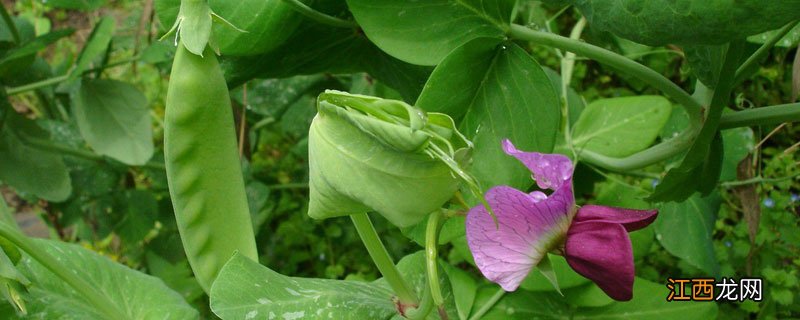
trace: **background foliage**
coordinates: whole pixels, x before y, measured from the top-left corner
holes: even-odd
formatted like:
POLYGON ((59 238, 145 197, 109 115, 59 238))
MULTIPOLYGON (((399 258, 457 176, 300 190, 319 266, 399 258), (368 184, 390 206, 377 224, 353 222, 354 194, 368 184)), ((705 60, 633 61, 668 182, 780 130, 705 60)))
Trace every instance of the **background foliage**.
MULTIPOLYGON (((169 296, 178 305, 189 304, 210 319, 208 299, 192 276, 178 236, 163 170, 162 123, 169 69, 174 49, 171 41, 155 41, 171 25, 179 1, 55 1, 20 0, 2 2, 12 15, 26 49, 0 55, 0 84, 6 87, 5 127, 0 135, 0 178, 3 196, 25 233, 76 244, 48 244, 48 250, 77 250, 79 246, 162 280, 183 297, 169 296), (58 84, 12 95, 14 88, 57 77, 58 84)), ((412 33, 400 28, 376 35, 324 26, 297 15, 298 26, 278 48, 232 48, 223 58, 241 138, 246 187, 261 263, 281 275, 267 275, 245 262, 229 266, 258 277, 289 276, 370 281, 362 287, 387 291, 375 269, 348 218, 313 220, 306 215, 308 170, 307 135, 318 93, 327 88, 408 101, 429 110, 464 112, 465 129, 494 137, 498 132, 509 133, 527 147, 559 150, 564 141, 535 141, 526 132, 481 126, 482 113, 490 112, 492 97, 419 95, 429 75, 444 92, 492 92, 491 86, 505 89, 503 79, 546 82, 560 91, 561 52, 527 42, 508 42, 500 49, 494 39, 502 36, 504 21, 475 20, 465 11, 466 22, 442 24, 414 48, 403 37, 412 33), (463 74, 435 72, 430 65, 474 65, 463 74), (468 40, 486 38, 470 44, 485 48, 458 55, 447 55, 468 40), (454 28, 472 29, 468 39, 440 40, 454 28), (522 74, 520 64, 538 64, 545 68, 542 74, 522 74), (258 50, 260 55, 237 57, 237 50, 258 50), (378 47, 367 39, 387 38, 378 47), (529 52, 537 61, 522 59, 529 52)), ((634 302, 617 304, 567 267, 558 270, 565 297, 558 296, 539 274, 531 275, 521 291, 504 296, 485 318, 590 317, 602 314, 616 319, 639 311, 663 317, 707 317, 775 319, 800 316, 800 197, 800 158, 797 145, 800 129, 792 124, 724 130, 720 187, 706 196, 692 195, 687 201, 659 204, 660 216, 654 225, 632 234, 637 273, 634 302), (764 277, 764 302, 689 304, 679 313, 664 307, 666 278, 706 277, 764 277)), ((574 142, 578 147, 610 156, 625 156, 672 136, 689 123, 683 111, 642 82, 590 60, 578 60, 567 90, 574 142), (603 121, 627 124, 600 135, 603 121)), ((656 29, 640 34, 643 45, 618 37, 610 22, 598 21, 585 30, 583 40, 637 60, 691 92, 696 74, 707 84, 719 81, 713 78, 714 49, 661 39, 656 29)), ((679 158, 625 174, 609 173, 583 162, 575 172, 577 202, 641 208, 653 207, 646 199, 660 182, 661 173, 680 164, 679 158)), ((799 38, 796 31, 777 44, 759 64, 754 76, 744 81, 733 107, 740 109, 797 101, 791 74, 800 67, 795 57, 799 38)), ((454 318, 489 300, 496 290, 480 277, 464 247, 463 222, 453 219, 442 230, 440 257, 466 274, 457 285, 477 287, 474 302, 454 288, 455 304, 448 307, 454 318)), ((555 2, 521 1, 513 22, 566 35, 582 15, 555 2)), ((507 103, 516 111, 503 121, 517 128, 559 126, 557 119, 530 119, 524 101, 558 101, 550 93, 511 89, 507 103)), ((392 256, 399 258, 419 251, 424 225, 399 230, 382 219, 373 219, 392 256)), ((524 188, 526 181, 512 181, 518 172, 497 172, 499 149, 481 148, 475 156, 476 175, 524 188)), ((321 1, 314 9, 342 17, 349 16, 343 1, 321 1)), ((353 14, 368 14, 367 4, 386 5, 392 1, 347 1, 353 14)), ((744 47, 745 52, 754 52, 763 40, 757 34, 744 47)), ((378 15, 361 20, 361 24, 404 18, 378 15)), ((376 302, 373 311, 391 314, 391 307, 376 302)), ((577 8, 612 1, 574 1, 577 8)), ((13 36, 0 29, 0 44, 8 43, 13 36)), ((37 284, 36 266, 25 277, 37 284)), ((3 301, 0 313, 14 313, 3 301)), ((38 304, 29 304, 29 312, 38 312, 38 304)), ((0 283, 13 278, 0 273, 0 283)), ((409 17, 421 16, 410 7, 409 17)), ((511 11, 501 6, 490 12, 511 11)), ((34 287, 30 293, 45 295, 34 287)))

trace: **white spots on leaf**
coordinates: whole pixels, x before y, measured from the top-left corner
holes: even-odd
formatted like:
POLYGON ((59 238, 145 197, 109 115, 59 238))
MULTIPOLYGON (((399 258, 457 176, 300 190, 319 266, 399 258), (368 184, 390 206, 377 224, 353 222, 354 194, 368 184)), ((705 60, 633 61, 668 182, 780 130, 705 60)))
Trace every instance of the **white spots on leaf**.
POLYGON ((299 296, 302 295, 298 292, 290 288, 285 288, 286 291, 293 296, 299 296))
POLYGON ((299 319, 303 317, 304 317, 304 311, 299 311, 295 312, 287 312, 282 315, 283 319, 286 320, 292 320, 299 319))
POLYGON ((276 315, 272 312, 269 312, 268 319, 270 320, 275 319, 276 315))
POLYGON ((254 318, 258 315, 258 311, 256 310, 252 310, 245 315, 245 319, 247 320, 252 319, 256 319, 254 318))
POLYGON ((257 301, 258 303, 263 305, 266 304, 273 302, 270 299, 266 298, 258 298, 257 301))

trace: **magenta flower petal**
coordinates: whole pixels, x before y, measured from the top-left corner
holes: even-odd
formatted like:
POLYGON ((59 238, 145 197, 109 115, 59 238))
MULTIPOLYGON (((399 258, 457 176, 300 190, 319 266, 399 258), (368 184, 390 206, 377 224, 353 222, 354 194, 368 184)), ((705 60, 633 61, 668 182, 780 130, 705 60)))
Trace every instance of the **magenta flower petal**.
POLYGON ((558 190, 564 185, 571 185, 571 180, 573 172, 573 165, 570 159, 564 155, 556 154, 545 154, 533 152, 525 152, 517 150, 510 140, 506 139, 503 142, 503 149, 507 154, 515 157, 527 167, 533 173, 533 177, 541 189, 547 189, 558 190))
POLYGON ((635 231, 645 227, 652 223, 656 218, 658 210, 638 210, 622 208, 602 206, 598 205, 585 205, 579 209, 578 213, 574 219, 575 223, 587 221, 594 221, 615 223, 622 224, 628 232, 635 231))
POLYGON ((568 263, 576 272, 592 280, 611 298, 621 301, 631 300, 634 277, 634 266, 632 248, 626 229, 618 223, 599 221, 585 221, 583 222, 573 222, 569 229, 565 245, 565 256, 568 263))
POLYGON ((562 242, 570 223, 570 210, 574 211, 574 202, 570 185, 566 185, 567 192, 540 199, 544 194, 534 193, 528 194, 506 186, 494 187, 487 192, 486 199, 497 218, 498 226, 496 226, 491 216, 482 205, 471 208, 466 220, 466 237, 477 266, 486 278, 497 283, 506 291, 515 291, 534 266, 538 264, 546 253, 562 242))

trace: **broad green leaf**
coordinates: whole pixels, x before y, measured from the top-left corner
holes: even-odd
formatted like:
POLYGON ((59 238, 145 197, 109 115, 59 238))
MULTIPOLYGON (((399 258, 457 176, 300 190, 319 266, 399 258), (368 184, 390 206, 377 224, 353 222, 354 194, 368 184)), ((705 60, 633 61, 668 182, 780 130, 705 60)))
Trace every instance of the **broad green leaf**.
POLYGON ((91 63, 95 62, 97 58, 103 55, 112 39, 115 24, 115 20, 110 17, 105 17, 96 24, 85 45, 79 55, 74 68, 70 71, 73 79, 81 76, 81 74, 89 68, 91 63))
POLYGON ((69 9, 88 11, 96 10, 106 4, 108 0, 48 0, 43 2, 54 8, 69 9))
POLYGON ((443 112, 461 120, 459 128, 476 145, 471 170, 485 190, 496 185, 508 185, 522 190, 531 185, 530 172, 516 160, 504 154, 501 148, 501 141, 507 137, 522 151, 552 152, 560 122, 561 114, 557 94, 548 77, 536 61, 517 45, 512 43, 497 44, 495 39, 480 38, 470 42, 452 52, 433 72, 415 105, 427 111, 443 112))
POLYGON ((419 94, 430 72, 430 68, 413 65, 396 59, 381 51, 362 34, 349 29, 333 28, 312 22, 306 22, 301 25, 284 44, 269 53, 248 57, 239 57, 223 60, 223 66, 229 86, 235 87, 253 78, 287 78, 298 75, 313 75, 321 73, 338 74, 365 72, 399 92, 407 102, 413 102, 419 94))
POLYGON ((753 130, 747 127, 738 128, 721 131, 723 140, 724 150, 724 154, 721 171, 720 181, 732 181, 737 179, 736 174, 737 167, 740 161, 746 157, 749 152, 751 152, 755 145, 755 140, 753 130))
POLYGON ((347 0, 348 7, 367 36, 380 48, 396 58, 410 63, 422 65, 436 65, 454 49, 476 38, 487 37, 502 39, 508 29, 512 11, 516 1, 506 0, 481 1, 473 0, 439 0, 398 2, 391 0, 347 0))
POLYGON ((682 303, 677 305, 673 302, 667 302, 665 298, 669 292, 664 284, 656 283, 640 278, 635 278, 633 292, 633 300, 626 302, 616 302, 600 308, 579 308, 571 319, 648 319, 670 319, 693 320, 713 319, 717 318, 718 307, 714 302, 695 303, 682 303))
MULTIPOLYGON (((218 0, 209 0, 208 3, 212 11, 232 24, 236 27, 246 32, 242 32, 222 23, 214 23, 211 36, 223 55, 243 56, 265 53, 275 48, 281 44, 291 35, 293 30, 300 24, 303 18, 281 0, 243 0, 238 1, 218 0)), ((163 25, 170 26, 175 21, 180 5, 181 0, 156 0, 155 4, 156 12, 163 25)))
POLYGON ((732 1, 726 0, 707 0, 703 1, 685 0, 571 0, 587 18, 592 27, 602 31, 607 31, 640 43, 657 46, 670 43, 687 44, 721 44, 751 35, 778 28, 797 18, 800 11, 800 1, 773 1, 751 0, 732 1))
MULTIPOLYGON (((521 290, 516 290, 518 291, 505 293, 499 301, 487 312, 480 319, 484 320, 549 319, 570 319, 570 314, 569 307, 563 297, 554 292, 550 293, 521 290)), ((496 286, 487 286, 479 289, 472 311, 472 316, 494 295, 498 294, 498 290, 503 290, 496 286)))
POLYGON ((712 236, 720 203, 720 196, 715 193, 708 197, 703 198, 696 194, 685 201, 680 203, 672 202, 663 203, 659 205, 659 215, 655 222, 656 238, 669 253, 680 258, 711 276, 719 276, 719 267, 714 250, 712 236))
MULTIPOLYGON (((77 245, 56 241, 31 239, 39 249, 51 255, 59 262, 60 266, 94 286, 99 292, 109 298, 125 314, 120 315, 120 319, 195 319, 199 316, 196 310, 187 304, 180 295, 168 288, 161 280, 129 268, 77 245)), ((26 300, 31 318, 54 319, 106 319, 89 303, 65 282, 39 263, 26 256, 20 264, 20 269, 33 284, 26 295, 26 300)))
POLYGON ((579 307, 598 307, 607 306, 615 301, 611 298, 596 285, 593 283, 588 283, 577 287, 565 289, 563 293, 564 297, 568 304, 579 307))
POLYGON ((714 88, 719 80, 719 75, 721 71, 727 46, 723 45, 692 45, 684 47, 684 52, 688 63, 696 77, 709 88, 714 88))
MULTIPOLYGON (((456 238, 461 237, 465 235, 465 216, 454 216, 444 221, 439 234, 438 244, 443 245, 451 242, 456 238)), ((419 223, 411 227, 401 229, 402 233, 407 237, 419 245, 423 247, 425 246, 425 236, 427 221, 424 220, 419 223)))
MULTIPOLYGON (((589 282, 589 280, 578 274, 570 267, 563 256, 548 254, 551 263, 551 267, 557 278, 560 289, 564 290, 583 285, 589 282)), ((532 271, 529 274, 521 284, 520 288, 530 291, 546 291, 555 292, 556 290, 549 280, 539 271, 532 271)))
POLYGON ((145 163, 152 157, 153 149, 151 122, 146 97, 133 86, 123 82, 113 80, 93 79, 87 79, 82 82, 79 92, 73 97, 73 111, 82 136, 97 153, 109 156, 129 165, 141 165, 145 163))
POLYGON ((56 202, 66 200, 72 192, 69 173, 62 159, 58 154, 38 149, 31 145, 29 140, 47 141, 49 137, 47 133, 34 122, 12 112, 6 115, 5 124, 0 135, 0 180, 23 192, 31 193, 43 199, 56 202))
POLYGON ((626 97, 602 99, 591 102, 581 114, 573 129, 572 136, 573 146, 579 154, 583 150, 593 151, 611 157, 624 157, 645 149, 652 144, 660 131, 669 118, 671 110, 671 104, 667 99, 660 96, 635 96, 633 97, 626 97))
POLYGON ((477 291, 477 284, 475 279, 467 272, 463 270, 446 263, 441 264, 444 269, 448 277, 452 290, 459 319, 463 320, 467 319, 474 303, 477 291))
MULTIPOLYGON (((277 273, 270 269, 240 255, 236 254, 222 269, 211 290, 211 310, 222 319, 254 319, 269 318, 288 319, 313 318, 348 319, 377 319, 402 318, 397 312, 392 298, 393 294, 383 279, 371 282, 287 277, 277 273)), ((425 274, 424 253, 420 252, 403 258, 396 267, 417 293, 427 289, 425 274)), ((456 317, 448 281, 443 278, 443 293, 447 303, 448 316, 456 317)))

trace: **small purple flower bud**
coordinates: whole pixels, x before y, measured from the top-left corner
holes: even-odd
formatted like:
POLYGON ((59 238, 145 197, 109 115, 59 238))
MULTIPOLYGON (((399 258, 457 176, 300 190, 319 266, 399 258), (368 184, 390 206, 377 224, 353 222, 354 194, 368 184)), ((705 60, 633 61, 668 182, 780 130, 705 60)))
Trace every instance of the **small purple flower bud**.
POLYGON ((773 208, 775 207, 775 203, 773 199, 768 197, 769 198, 764 199, 763 201, 763 205, 768 208, 773 208))
POLYGON ((800 196, 797 195, 799 194, 792 193, 790 197, 792 203, 800 201, 800 196))

